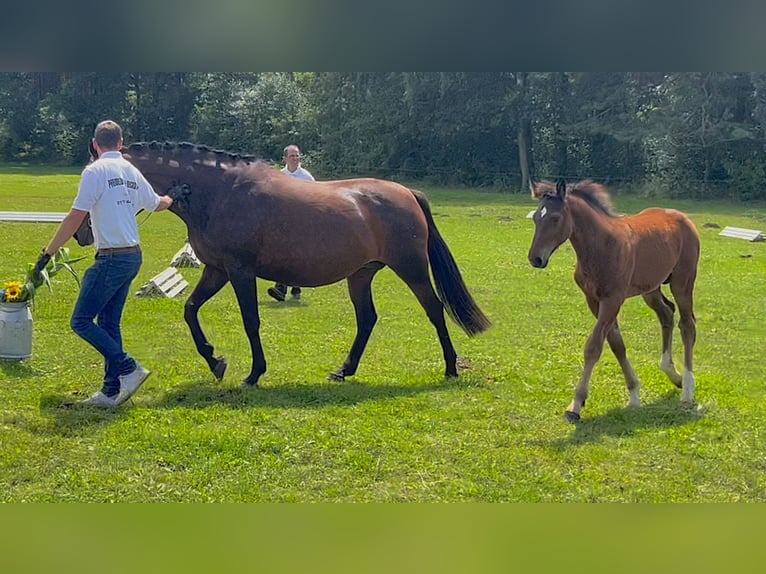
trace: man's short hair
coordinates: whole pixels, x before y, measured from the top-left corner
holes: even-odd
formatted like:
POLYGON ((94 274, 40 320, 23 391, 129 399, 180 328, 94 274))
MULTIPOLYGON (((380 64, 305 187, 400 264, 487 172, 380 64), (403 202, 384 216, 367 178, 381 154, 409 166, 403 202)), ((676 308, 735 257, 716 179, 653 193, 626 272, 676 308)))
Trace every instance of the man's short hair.
POLYGON ((300 156, 300 151, 297 145, 293 144, 289 144, 291 145, 286 146, 283 151, 283 157, 287 157, 288 153, 291 148, 294 148, 298 153, 300 156))
POLYGON ((108 150, 117 150, 123 135, 120 125, 113 121, 109 120, 106 120, 101 122, 95 127, 94 138, 101 149, 108 150))

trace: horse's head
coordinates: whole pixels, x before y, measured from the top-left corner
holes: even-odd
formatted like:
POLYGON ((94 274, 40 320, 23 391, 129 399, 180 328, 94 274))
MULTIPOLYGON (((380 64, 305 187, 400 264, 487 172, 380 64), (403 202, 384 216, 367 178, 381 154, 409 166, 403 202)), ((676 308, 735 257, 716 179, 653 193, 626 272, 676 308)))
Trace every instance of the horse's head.
POLYGON ((546 267, 550 257, 557 248, 569 238, 572 228, 572 221, 565 201, 567 190, 566 183, 560 179, 555 186, 550 182, 537 182, 532 189, 532 193, 539 201, 538 207, 533 216, 535 231, 533 239, 527 258, 533 267, 540 268, 546 267))
MULTIPOLYGON (((80 246, 87 246, 94 243, 94 235, 92 229, 90 214, 88 213, 83 219, 80 225, 73 235, 75 239, 80 246)), ((92 139, 89 143, 89 163, 94 162, 99 156, 92 139)))
POLYGON ((77 230, 74 232, 73 236, 80 246, 87 246, 94 243, 94 236, 91 224, 90 214, 86 214, 77 230))

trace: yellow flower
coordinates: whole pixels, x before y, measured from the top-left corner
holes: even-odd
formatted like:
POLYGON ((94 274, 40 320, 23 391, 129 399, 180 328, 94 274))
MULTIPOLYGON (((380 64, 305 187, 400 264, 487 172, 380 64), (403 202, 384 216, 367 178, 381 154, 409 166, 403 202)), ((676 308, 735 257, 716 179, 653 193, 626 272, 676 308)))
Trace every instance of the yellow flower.
POLYGON ((7 282, 4 285, 6 292, 6 298, 8 302, 16 301, 21 295, 22 284, 17 281, 13 281, 7 282))

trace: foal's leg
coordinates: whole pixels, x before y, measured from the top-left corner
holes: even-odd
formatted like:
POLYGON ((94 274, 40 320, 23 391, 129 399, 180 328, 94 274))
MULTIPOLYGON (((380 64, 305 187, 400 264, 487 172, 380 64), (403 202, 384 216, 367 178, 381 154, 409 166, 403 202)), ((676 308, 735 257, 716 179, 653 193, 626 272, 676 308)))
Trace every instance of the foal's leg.
POLYGON ((256 278, 253 273, 237 268, 229 270, 229 277, 239 304, 245 330, 251 346, 252 362, 251 373, 244 379, 243 386, 257 386, 259 377, 266 371, 266 363, 259 334, 260 320, 258 309, 256 286, 256 278))
POLYGON ((694 402, 695 378, 693 372, 693 349, 696 339, 696 320, 693 310, 693 295, 694 275, 689 278, 676 277, 675 273, 671 280, 670 287, 677 304, 680 316, 679 323, 684 350, 684 372, 682 378, 682 402, 689 404, 694 402))
POLYGON ((580 381, 576 389, 574 398, 567 409, 565 417, 568 421, 573 423, 580 420, 580 413, 588 396, 589 384, 593 369, 601 355, 604 341, 614 326, 618 312, 624 300, 623 297, 614 297, 600 300, 599 304, 596 324, 585 346, 584 353, 584 370, 580 381))
POLYGON ((221 380, 225 374, 227 363, 223 356, 214 358, 214 348, 207 340, 201 328, 198 318, 199 309, 228 282, 228 275, 222 270, 205 264, 200 280, 187 300, 184 309, 184 318, 189 328, 198 352, 205 360, 216 379, 221 380))
MULTIPOLYGON (((639 392, 640 386, 640 382, 632 366, 627 357, 626 350, 617 321, 615 320, 613 327, 608 332, 606 336, 607 340, 612 351, 619 363, 623 372, 629 394, 628 407, 638 407, 640 404, 639 392)), ((589 307, 597 319, 599 306, 598 301, 590 297, 586 296, 589 307)))
POLYGON ((328 379, 336 381, 344 381, 346 376, 352 376, 356 372, 360 360, 378 317, 373 302, 371 288, 371 283, 374 276, 384 265, 379 263, 373 263, 360 269, 347 278, 348 291, 355 310, 357 332, 349 354, 340 369, 329 374, 328 379))
POLYGON ((442 348, 445 365, 445 377, 457 377, 457 356, 446 325, 443 303, 437 297, 430 280, 427 258, 418 264, 413 264, 411 259, 409 265, 396 268, 392 265, 392 269, 404 280, 413 292, 424 309, 429 319, 436 329, 440 344, 442 348))
POLYGON ((655 311, 660 322, 662 330, 662 354, 660 368, 677 387, 681 388, 682 378, 677 371, 674 364, 672 354, 672 341, 674 321, 674 307, 672 303, 664 297, 660 289, 659 289, 643 295, 643 299, 650 308, 655 311))

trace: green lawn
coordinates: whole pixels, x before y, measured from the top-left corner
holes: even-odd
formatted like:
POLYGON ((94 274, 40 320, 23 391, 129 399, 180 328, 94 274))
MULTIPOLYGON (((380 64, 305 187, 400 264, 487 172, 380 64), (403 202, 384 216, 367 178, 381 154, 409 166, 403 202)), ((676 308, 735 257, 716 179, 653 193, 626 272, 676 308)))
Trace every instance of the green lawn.
MULTIPOLYGON (((698 337, 696 349, 697 411, 681 409, 678 392, 659 370, 660 328, 655 316, 639 299, 628 300, 621 313, 621 325, 629 356, 642 382, 642 408, 626 411, 627 394, 619 367, 607 347, 591 381, 591 395, 579 426, 568 425, 562 417, 582 368, 582 348, 594 322, 573 279, 574 253, 565 243, 545 270, 534 270, 526 260, 533 224, 524 216, 535 206, 528 197, 473 191, 426 188, 436 220, 475 298, 495 324, 489 332, 469 340, 453 322, 448 326, 465 368, 458 380, 447 380, 435 332, 406 286, 388 270, 380 272, 373 285, 379 320, 356 376, 343 383, 328 383, 324 377, 343 363, 356 328, 344 283, 304 291, 302 302, 278 304, 266 295, 267 282, 258 282, 263 341, 269 368, 258 389, 240 389, 252 361, 232 289, 228 286, 201 310, 201 321, 212 344, 230 360, 226 378, 218 384, 196 352, 182 316, 184 297, 173 300, 129 298, 124 324, 125 347, 154 372, 131 404, 111 413, 71 405, 99 389, 101 357, 69 330, 68 320, 78 287, 65 273, 55 277, 53 293, 41 292, 35 307, 33 358, 19 363, 0 360, 0 501, 766 501, 766 418, 764 350, 766 286, 766 245, 722 238, 705 223, 766 229, 766 207, 614 197, 617 208, 629 214, 649 205, 676 207, 689 213, 702 235, 702 254, 696 294, 698 337)), ((0 169, 0 210, 67 211, 76 191, 78 174, 5 168, 0 169)), ((55 232, 55 225, 0 222, 0 281, 17 279, 55 232)), ((183 223, 171 213, 158 213, 141 224, 145 263, 133 290, 167 266, 186 238, 183 223)), ((183 274, 193 286, 201 271, 184 268, 183 274)), ((676 363, 680 365, 681 338, 675 330, 676 363)), ((70 242, 73 255, 93 253, 70 242)))

